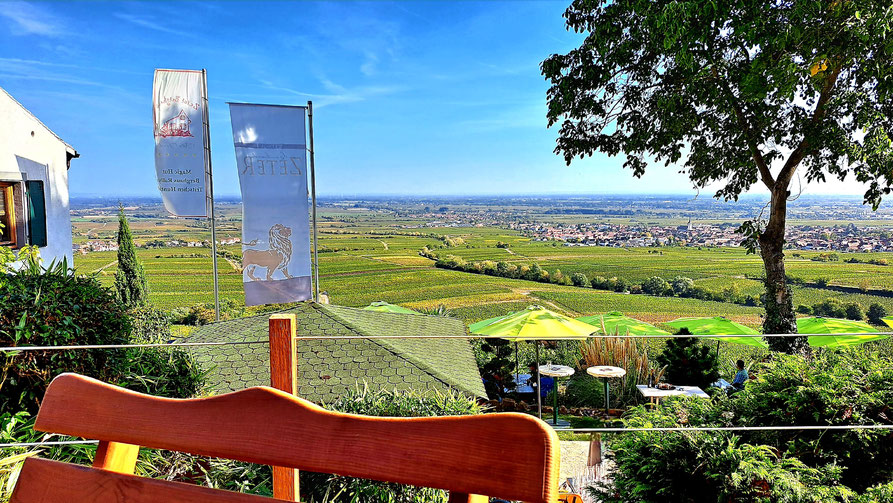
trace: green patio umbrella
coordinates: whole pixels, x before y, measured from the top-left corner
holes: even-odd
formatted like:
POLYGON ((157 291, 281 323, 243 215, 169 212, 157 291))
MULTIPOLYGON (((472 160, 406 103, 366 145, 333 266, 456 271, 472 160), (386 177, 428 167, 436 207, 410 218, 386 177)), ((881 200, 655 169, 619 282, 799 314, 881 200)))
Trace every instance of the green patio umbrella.
MULTIPOLYGON (((469 331, 474 334, 494 336, 515 342, 524 341, 585 339, 589 335, 596 331, 593 326, 539 306, 530 306, 526 309, 501 317, 493 318, 476 323, 469 326, 469 331)), ((538 414, 541 419, 542 410, 541 397, 539 392, 541 388, 538 381, 537 390, 538 414)), ((539 344, 535 344, 537 368, 539 366, 539 344)), ((537 375, 539 380, 539 371, 537 375)))
POLYGON ((423 314, 416 311, 411 310, 397 305, 390 304, 386 302, 380 301, 373 302, 368 306, 361 309, 366 310, 381 312, 386 312, 408 314, 423 314))
MULTIPOLYGON (((863 322, 841 319, 817 317, 797 318, 798 333, 805 334, 833 334, 878 333, 877 328, 863 322)), ((886 339, 890 335, 810 335, 807 342, 814 347, 840 347, 860 344, 871 341, 886 339)))
POLYGON ((621 335, 671 335, 670 333, 645 322, 623 315, 623 313, 615 311, 600 315, 596 315, 577 318, 577 320, 595 326, 599 331, 603 326, 607 331, 607 335, 618 333, 621 335))
POLYGON ((670 326, 676 329, 687 328, 694 335, 730 335, 739 337, 712 337, 714 339, 764 348, 768 348, 768 346, 759 334, 757 330, 732 321, 720 316, 715 317, 700 317, 681 318, 665 323, 670 326))

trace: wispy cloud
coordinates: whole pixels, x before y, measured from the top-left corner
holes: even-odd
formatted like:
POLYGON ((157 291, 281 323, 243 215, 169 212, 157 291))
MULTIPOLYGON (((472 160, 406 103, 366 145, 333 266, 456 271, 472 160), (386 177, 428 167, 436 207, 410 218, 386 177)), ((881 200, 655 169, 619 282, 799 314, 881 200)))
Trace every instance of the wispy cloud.
POLYGON ((63 23, 54 15, 42 7, 31 3, 18 1, 0 2, 0 17, 12 20, 11 33, 17 35, 36 35, 54 37, 64 34, 63 23))
POLYGON ((320 108, 328 105, 360 102, 374 97, 388 95, 406 90, 405 86, 361 86, 348 88, 332 81, 325 77, 319 77, 320 83, 326 92, 322 93, 312 93, 275 84, 265 80, 260 81, 264 88, 313 99, 315 108, 320 108))
POLYGON ((119 12, 114 14, 114 16, 132 24, 156 31, 167 33, 182 35, 183 31, 165 26, 157 22, 150 16, 140 16, 127 13, 119 12))

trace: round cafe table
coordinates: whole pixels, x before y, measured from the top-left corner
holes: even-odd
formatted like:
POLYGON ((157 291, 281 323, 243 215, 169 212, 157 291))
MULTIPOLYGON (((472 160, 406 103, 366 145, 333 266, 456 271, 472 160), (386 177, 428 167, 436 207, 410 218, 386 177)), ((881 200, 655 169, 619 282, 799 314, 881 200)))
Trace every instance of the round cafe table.
POLYGON ((562 377, 568 377, 574 374, 574 369, 568 366, 558 365, 543 365, 538 367, 539 374, 555 378, 555 383, 553 387, 554 391, 553 421, 552 424, 555 428, 558 424, 558 410, 557 399, 558 393, 557 378, 562 377))
POLYGON ((595 366, 587 368, 587 373, 598 378, 602 378, 604 383, 605 405, 605 410, 607 414, 609 411, 609 383, 608 379, 613 378, 619 378, 626 375, 626 370, 622 368, 610 366, 595 366))

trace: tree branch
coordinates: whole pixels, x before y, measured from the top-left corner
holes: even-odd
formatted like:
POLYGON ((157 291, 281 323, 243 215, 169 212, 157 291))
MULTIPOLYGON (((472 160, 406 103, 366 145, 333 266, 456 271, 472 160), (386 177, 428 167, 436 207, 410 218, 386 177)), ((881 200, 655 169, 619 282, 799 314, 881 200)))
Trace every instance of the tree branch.
MULTIPOLYGON (((797 147, 791 154, 779 174, 777 182, 786 187, 790 182, 797 167, 810 151, 813 146, 809 142, 808 136, 805 135, 797 147)), ((842 65, 836 65, 828 76, 823 86, 818 100, 812 116, 809 120, 812 125, 819 123, 826 113, 825 105, 826 106, 831 97, 831 92, 838 78, 842 65)))
POLYGON ((724 93, 729 104, 733 109, 739 125, 743 130, 752 156, 759 170, 761 179, 764 184, 770 191, 773 190, 776 182, 757 145, 752 130, 747 122, 742 109, 734 98, 734 95, 726 82, 720 78, 714 64, 712 68, 713 77, 719 84, 724 93))

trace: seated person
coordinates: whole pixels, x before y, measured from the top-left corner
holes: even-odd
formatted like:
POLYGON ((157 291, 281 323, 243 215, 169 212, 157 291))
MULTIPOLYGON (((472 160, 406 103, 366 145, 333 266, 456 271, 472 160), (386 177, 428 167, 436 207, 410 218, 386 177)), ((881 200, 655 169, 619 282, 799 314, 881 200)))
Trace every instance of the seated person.
MULTIPOLYGON (((548 376, 540 376, 539 381, 542 385, 542 390, 540 390, 540 394, 541 398, 545 398, 548 393, 554 388, 554 379, 548 376)), ((535 363, 530 363, 528 367, 531 376, 527 380, 527 384, 533 388, 535 398, 538 387, 538 382, 537 377, 538 373, 538 369, 535 363)))
POLYGON ((738 370, 732 382, 730 387, 728 389, 728 393, 731 394, 740 391, 744 389, 744 384, 749 378, 748 372, 745 367, 743 360, 739 359, 736 363, 738 370))
POLYGON ((530 363, 528 366, 530 376, 525 383, 533 388, 534 392, 534 397, 537 391, 538 383, 538 378, 537 380, 538 370, 536 363, 530 363))

